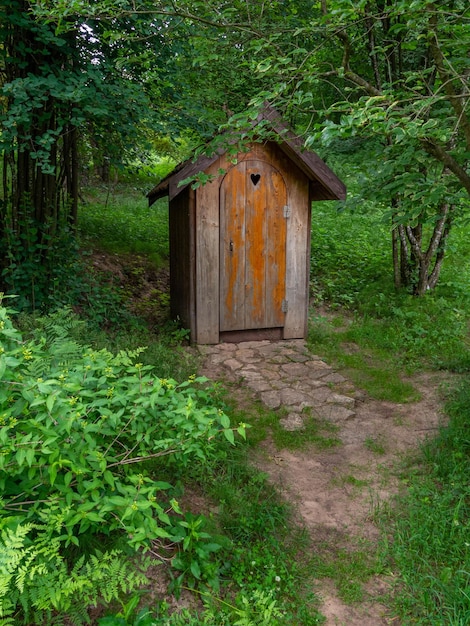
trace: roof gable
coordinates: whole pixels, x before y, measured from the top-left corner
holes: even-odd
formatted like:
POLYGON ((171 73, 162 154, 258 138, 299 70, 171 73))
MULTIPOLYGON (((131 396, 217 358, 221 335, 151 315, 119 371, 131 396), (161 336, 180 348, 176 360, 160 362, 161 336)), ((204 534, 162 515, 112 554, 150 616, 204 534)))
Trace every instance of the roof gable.
MULTIPOLYGON (((289 159, 299 167, 310 181, 314 199, 319 200, 340 200, 346 198, 346 188, 344 184, 315 152, 303 149, 302 141, 284 124, 278 112, 267 104, 253 123, 254 128, 264 120, 276 136, 276 142, 289 159)), ((166 177, 147 194, 150 206, 159 198, 168 194, 170 201, 191 183, 180 184, 185 180, 193 177, 199 173, 203 172, 219 158, 227 150, 219 149, 210 157, 203 155, 194 161, 190 160, 181 163, 166 177)))

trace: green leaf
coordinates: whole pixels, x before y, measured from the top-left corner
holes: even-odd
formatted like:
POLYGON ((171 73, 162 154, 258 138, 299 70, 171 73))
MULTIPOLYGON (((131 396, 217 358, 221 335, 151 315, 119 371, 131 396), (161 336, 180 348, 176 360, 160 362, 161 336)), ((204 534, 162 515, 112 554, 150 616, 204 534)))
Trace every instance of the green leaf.
POLYGON ((230 428, 230 420, 226 414, 224 412, 220 417, 220 422, 223 427, 227 429, 230 428))
POLYGON ((55 393, 50 395, 49 395, 46 400, 46 406, 49 412, 50 413, 51 413, 57 397, 55 393))
POLYGON ((103 477, 106 482, 107 483, 112 487, 114 488, 115 486, 115 480, 113 475, 111 471, 107 470, 105 470, 103 474, 103 477))
POLYGON ((26 449, 22 447, 21 446, 16 453, 15 458, 16 462, 20 468, 23 465, 26 457, 26 449))
POLYGON ((57 468, 58 464, 57 463, 53 463, 49 468, 49 478, 51 486, 54 485, 57 475, 57 468))
POLYGON ((35 450, 33 447, 29 447, 26 453, 26 460, 28 464, 29 467, 31 467, 34 461, 35 457, 35 450))
POLYGON ((200 567, 197 561, 192 561, 190 565, 190 570, 193 575, 196 579, 200 579, 201 575, 201 572, 200 567))
POLYGON ((229 429, 230 430, 225 430, 223 431, 224 435, 229 442, 233 445, 235 444, 234 435, 233 431, 229 429))

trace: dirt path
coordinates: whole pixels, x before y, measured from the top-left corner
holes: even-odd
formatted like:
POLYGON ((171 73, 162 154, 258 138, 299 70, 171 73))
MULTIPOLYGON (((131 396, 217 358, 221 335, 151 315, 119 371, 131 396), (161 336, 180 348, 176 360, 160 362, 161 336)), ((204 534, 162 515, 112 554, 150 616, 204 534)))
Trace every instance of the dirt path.
MULTIPOLYGON (((438 378, 423 377, 414 381, 423 398, 418 402, 404 405, 372 400, 319 358, 308 353, 303 341, 276 342, 261 341, 246 343, 199 347, 204 356, 203 374, 214 380, 226 380, 240 383, 244 393, 254 394, 270 408, 280 409, 281 424, 288 430, 303 430, 306 411, 332 422, 337 426, 341 445, 325 450, 311 449, 301 452, 278 450, 269 442, 264 443, 254 461, 279 488, 288 500, 295 503, 299 516, 312 537, 313 546, 321 552, 327 545, 353 550, 365 540, 375 542, 380 534, 374 522, 374 512, 398 490, 397 468, 400 461, 426 437, 433 434, 439 423, 438 378)), ((315 590, 322 602, 320 610, 326 617, 326 626, 364 626, 399 625, 398 619, 387 612, 380 599, 390 586, 386 576, 373 578, 366 583, 367 601, 348 605, 340 599, 332 581, 328 579, 319 579, 315 590)))

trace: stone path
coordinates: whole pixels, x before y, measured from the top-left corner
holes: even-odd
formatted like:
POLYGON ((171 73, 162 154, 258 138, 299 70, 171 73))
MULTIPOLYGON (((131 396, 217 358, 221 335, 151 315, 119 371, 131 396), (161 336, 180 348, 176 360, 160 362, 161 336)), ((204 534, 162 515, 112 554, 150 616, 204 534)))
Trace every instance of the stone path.
POLYGON ((211 369, 221 368, 221 372, 245 384, 268 407, 274 409, 285 408, 288 415, 280 420, 280 424, 288 431, 303 429, 307 407, 314 416, 335 423, 353 418, 355 414, 355 405, 358 394, 344 378, 318 357, 312 355, 307 351, 303 340, 272 342, 266 340, 237 343, 224 343, 213 346, 199 346, 199 350, 206 359, 207 366, 211 369))
MULTIPOLYGON (((335 424, 340 445, 320 450, 275 450, 269 440, 262 444, 253 459, 256 466, 264 472, 287 500, 296 504, 296 511, 311 536, 313 549, 320 554, 326 549, 328 554, 340 548, 352 553, 366 543, 375 545, 381 533, 374 522, 375 513, 397 492, 400 482, 396 464, 416 448, 422 439, 435 431, 441 421, 438 391, 441 381, 438 373, 414 378, 413 384, 422 397, 413 403, 399 404, 370 398, 318 357, 308 353, 303 340, 274 342, 260 341, 198 347, 205 360, 201 372, 213 380, 227 380, 255 395, 268 407, 279 411, 279 422, 287 430, 301 430, 309 415, 335 424)), ((390 582, 387 577, 374 576, 364 584, 365 596, 363 601, 352 605, 342 601, 332 581, 326 579, 315 582, 315 592, 321 599, 320 610, 326 619, 325 626, 385 626, 392 623, 400 626, 397 618, 389 613, 381 598, 387 594, 390 582)))

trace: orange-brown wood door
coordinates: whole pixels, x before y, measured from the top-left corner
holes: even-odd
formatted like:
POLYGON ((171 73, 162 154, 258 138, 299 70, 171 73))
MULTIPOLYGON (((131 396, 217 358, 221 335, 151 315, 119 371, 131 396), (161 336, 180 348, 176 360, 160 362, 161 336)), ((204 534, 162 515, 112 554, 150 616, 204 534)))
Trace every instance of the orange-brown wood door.
POLYGON ((220 331, 283 327, 285 316, 284 310, 286 265, 286 219, 284 209, 287 203, 287 191, 283 176, 273 167, 264 161, 246 160, 229 169, 221 185, 220 197, 220 331))

